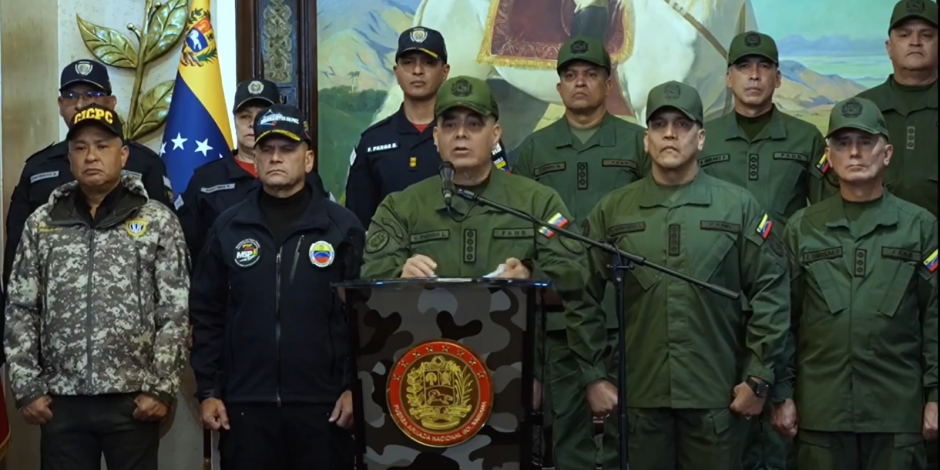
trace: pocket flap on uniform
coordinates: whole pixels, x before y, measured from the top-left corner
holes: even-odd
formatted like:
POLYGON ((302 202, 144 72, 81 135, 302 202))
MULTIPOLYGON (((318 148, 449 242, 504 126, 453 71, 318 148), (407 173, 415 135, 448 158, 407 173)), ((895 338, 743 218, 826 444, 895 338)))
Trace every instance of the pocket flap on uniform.
POLYGON ((836 314, 845 309, 845 304, 842 294, 831 273, 832 268, 824 261, 817 261, 809 264, 808 268, 812 275, 815 279, 829 308, 830 313, 836 314))
POLYGON ((894 435, 894 440, 893 444, 894 448, 902 448, 917 445, 923 444, 923 438, 921 434, 917 433, 899 433, 894 435))
POLYGON ((712 414, 711 418, 713 422, 716 435, 721 435, 733 426, 735 418, 730 410, 731 409, 723 409, 712 414))
POLYGON ((904 297, 908 292, 908 287, 911 282, 914 275, 915 265, 919 260, 919 254, 911 251, 897 248, 882 247, 882 258, 896 259, 900 261, 886 261, 887 266, 895 265, 896 268, 889 279, 886 292, 878 309, 879 312, 890 317, 894 316, 900 304, 904 297))

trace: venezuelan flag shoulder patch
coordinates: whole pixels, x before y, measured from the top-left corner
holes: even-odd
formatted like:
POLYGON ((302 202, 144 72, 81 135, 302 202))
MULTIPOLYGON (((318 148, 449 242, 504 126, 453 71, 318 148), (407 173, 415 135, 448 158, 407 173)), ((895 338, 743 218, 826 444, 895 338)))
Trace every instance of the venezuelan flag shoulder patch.
MULTIPOLYGON (((559 228, 565 228, 569 224, 569 220, 564 217, 561 213, 557 213, 548 219, 548 223, 553 226, 559 228)), ((555 232, 548 227, 543 226, 539 229, 539 233, 547 238, 551 238, 555 236, 555 232)))
POLYGON ((828 154, 824 154, 821 158, 816 164, 816 168, 824 175, 828 172, 831 167, 830 160, 829 162, 828 154))
POLYGON ((769 215, 765 214, 762 218, 760 223, 757 228, 756 231, 763 239, 767 239, 772 231, 773 225, 773 221, 769 219, 769 215))
POLYGON ((928 271, 932 273, 936 271, 938 267, 938 250, 936 249, 922 262, 928 271))

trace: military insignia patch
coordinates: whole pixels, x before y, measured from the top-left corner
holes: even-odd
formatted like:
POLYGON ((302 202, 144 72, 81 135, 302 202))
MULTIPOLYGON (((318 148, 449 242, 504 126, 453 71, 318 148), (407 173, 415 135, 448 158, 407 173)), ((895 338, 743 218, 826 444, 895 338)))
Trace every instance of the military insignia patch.
POLYGON ((238 244, 235 248, 235 255, 234 259, 236 264, 241 267, 249 267, 255 264, 260 259, 260 243, 253 239, 245 239, 238 243, 238 244))
POLYGON ((938 267, 938 251, 936 248, 931 254, 931 255, 926 258, 923 263, 927 270, 932 273, 936 271, 938 267))
POLYGON ((826 153, 819 160, 816 165, 817 170, 821 172, 819 173, 826 174, 830 170, 831 166, 828 156, 828 153, 826 153))
POLYGON ((422 43, 426 40, 427 36, 427 30, 420 28, 416 28, 410 32, 410 38, 413 42, 418 43, 422 43))
POLYGON ((335 251, 333 247, 330 243, 321 240, 311 244, 308 254, 310 260, 313 265, 322 268, 330 266, 334 260, 335 256, 335 251))
POLYGON ((749 33, 744 37, 744 42, 747 47, 759 47, 762 42, 760 35, 756 33, 749 33))
POLYGON ((388 232, 384 230, 380 230, 370 234, 366 244, 366 253, 374 253, 379 251, 384 248, 387 244, 390 238, 388 232))
MULTIPOLYGON (((551 226, 563 229, 569 224, 569 220, 564 217, 561 213, 557 213, 548 220, 548 222, 551 226)), ((555 236, 555 232, 544 226, 539 229, 539 233, 547 238, 551 239, 555 236)))
POLYGON ((79 75, 86 76, 90 74, 93 69, 93 65, 89 62, 82 61, 75 65, 75 70, 79 75))
POLYGON ((413 156, 409 158, 409 168, 411 168, 413 169, 417 167, 417 157, 413 156))
POLYGON ((764 214, 756 230, 761 237, 766 240, 770 236, 773 226, 773 221, 769 219, 768 214, 764 214))
POLYGON ((467 97, 473 92, 472 85, 468 80, 464 79, 459 79, 451 86, 451 91, 454 96, 461 97, 467 97))
POLYGON ((864 109, 862 103, 858 101, 853 99, 843 104, 841 111, 842 116, 846 118, 855 118, 859 117, 862 113, 864 109))
POLYGON ((397 362, 391 372, 387 382, 387 401, 391 417, 400 430, 409 438, 425 446, 439 448, 456 446, 473 438, 484 426, 489 418, 493 402, 493 387, 489 372, 484 363, 467 346, 443 339, 424 343, 405 353, 397 362))
POLYGON ((664 95, 667 100, 673 101, 679 99, 681 96, 681 89, 679 85, 675 84, 670 84, 666 86, 664 91, 664 95))
POLYGON ((588 52, 589 46, 587 42, 582 40, 577 40, 571 44, 570 48, 570 52, 574 54, 582 54, 588 52))
POLYGON ((146 234, 148 226, 148 220, 141 218, 133 218, 128 220, 125 224, 125 230, 131 237, 135 238, 139 238, 146 234))
POLYGON ((918 14, 923 13, 926 7, 924 0, 908 0, 906 7, 908 14, 918 14))
POLYGON ((263 92, 264 88, 264 84, 259 81, 252 81, 248 87, 248 92, 253 95, 257 95, 263 92))

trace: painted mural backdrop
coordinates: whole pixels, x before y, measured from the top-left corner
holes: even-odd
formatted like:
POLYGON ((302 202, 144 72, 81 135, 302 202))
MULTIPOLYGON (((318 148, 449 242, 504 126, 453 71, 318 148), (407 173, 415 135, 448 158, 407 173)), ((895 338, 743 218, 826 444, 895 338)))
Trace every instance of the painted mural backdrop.
POLYGON ((530 133, 561 117, 563 112, 555 87, 554 64, 559 46, 569 37, 572 14, 580 4, 606 4, 609 18, 605 43, 615 62, 615 86, 608 103, 612 113, 629 120, 644 113, 649 89, 662 82, 676 78, 699 89, 710 118, 729 111, 731 103, 724 86, 725 64, 723 54, 735 33, 754 29, 774 36, 780 49, 783 84, 775 96, 778 107, 825 130, 827 113, 834 103, 883 82, 892 69, 883 45, 894 0, 563 0, 318 0, 320 171, 328 188, 338 200, 342 199, 351 152, 364 128, 396 111, 403 100, 392 72, 398 33, 416 24, 440 30, 447 43, 452 75, 468 75, 488 79, 498 97, 506 144, 512 150, 530 133))

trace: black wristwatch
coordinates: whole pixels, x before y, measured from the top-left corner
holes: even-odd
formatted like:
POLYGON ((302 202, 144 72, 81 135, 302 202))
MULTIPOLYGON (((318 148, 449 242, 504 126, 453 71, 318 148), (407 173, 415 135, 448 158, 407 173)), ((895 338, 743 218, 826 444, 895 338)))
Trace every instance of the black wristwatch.
POLYGON ((767 382, 755 380, 753 377, 747 377, 746 383, 752 390, 758 398, 765 398, 770 390, 770 386, 767 382))

